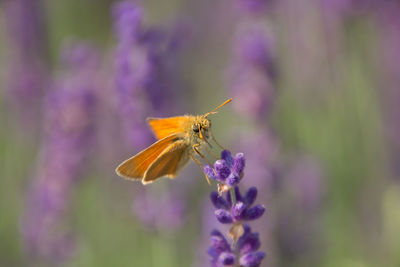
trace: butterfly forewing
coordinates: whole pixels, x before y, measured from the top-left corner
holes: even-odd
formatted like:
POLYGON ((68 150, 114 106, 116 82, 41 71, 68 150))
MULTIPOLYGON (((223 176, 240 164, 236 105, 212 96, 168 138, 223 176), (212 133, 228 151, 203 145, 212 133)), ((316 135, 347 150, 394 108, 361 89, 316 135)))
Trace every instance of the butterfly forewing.
POLYGON ((118 166, 116 170, 117 174, 125 178, 130 179, 142 179, 145 173, 149 168, 150 165, 159 157, 161 153, 165 150, 172 144, 177 141, 181 139, 182 134, 172 134, 156 142, 149 147, 143 150, 133 157, 125 161, 118 166))
POLYGON ((189 117, 187 116, 177 116, 179 117, 161 118, 148 118, 147 120, 153 131, 157 139, 161 139, 170 135, 174 133, 181 133, 185 132, 185 127, 184 127, 189 117))
POLYGON ((187 162, 189 158, 186 153, 189 146, 190 145, 183 140, 178 140, 173 143, 166 148, 149 167, 145 173, 142 182, 144 184, 150 183, 159 178, 166 176, 170 178, 175 178, 176 174, 187 162))

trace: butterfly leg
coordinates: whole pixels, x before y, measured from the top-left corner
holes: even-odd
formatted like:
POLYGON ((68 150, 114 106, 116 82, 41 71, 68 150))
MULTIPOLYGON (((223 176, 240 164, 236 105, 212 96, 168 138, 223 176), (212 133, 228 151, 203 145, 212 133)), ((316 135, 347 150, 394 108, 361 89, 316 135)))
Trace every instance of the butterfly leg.
POLYGON ((213 152, 213 151, 208 148, 206 148, 207 152, 210 154, 211 154, 212 157, 216 160, 218 160, 218 158, 213 152))
POLYGON ((207 138, 202 139, 209 145, 210 149, 212 149, 212 145, 210 143, 207 138))
POLYGON ((204 159, 205 159, 205 157, 198 149, 198 147, 201 145, 199 144, 194 144, 192 147, 195 152, 201 157, 204 159))
POLYGON ((203 159, 210 165, 212 165, 206 157, 200 152, 198 148, 200 145, 201 144, 194 144, 192 147, 193 150, 203 159))
POLYGON ((211 157, 212 155, 216 161, 218 158, 212 151, 211 149, 213 148, 211 144, 208 140, 208 138, 206 138, 202 139, 206 142, 209 147, 210 148, 206 147, 205 148, 210 155, 211 153, 211 157))
POLYGON ((211 130, 211 127, 209 131, 211 136, 211 137, 216 144, 223 150, 225 150, 225 148, 221 145, 218 143, 211 130))
POLYGON ((204 172, 203 169, 203 167, 200 161, 191 154, 190 155, 191 159, 200 167, 204 174, 208 184, 211 185, 209 178, 204 172))

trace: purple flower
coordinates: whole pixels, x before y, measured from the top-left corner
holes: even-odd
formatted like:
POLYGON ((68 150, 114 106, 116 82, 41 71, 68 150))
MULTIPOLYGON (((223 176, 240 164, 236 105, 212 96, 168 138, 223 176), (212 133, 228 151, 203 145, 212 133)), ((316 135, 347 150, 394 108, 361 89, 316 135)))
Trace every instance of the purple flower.
POLYGON ((123 126, 123 132, 125 133, 127 142, 130 146, 137 147, 149 144, 152 140, 150 131, 148 129, 144 119, 146 116, 145 92, 142 86, 142 79, 146 76, 150 69, 147 59, 145 48, 140 45, 139 40, 142 33, 141 21, 143 16, 143 11, 131 1, 124 1, 114 5, 112 11, 115 35, 118 37, 118 44, 115 53, 115 83, 118 95, 118 99, 123 126))
POLYGON ((243 225, 244 231, 242 236, 237 241, 236 245, 230 244, 223 235, 222 233, 217 230, 213 230, 211 234, 211 245, 208 250, 211 262, 211 266, 232 266, 238 263, 242 266, 251 267, 255 267, 259 266, 263 258, 265 258, 265 253, 258 250, 260 246, 260 242, 258 233, 251 232, 251 228, 247 225, 243 225), (235 246, 237 250, 235 253, 235 246))
POLYGON ((238 138, 243 137, 236 145, 235 147, 246 154, 246 178, 242 183, 246 186, 257 186, 257 188, 262 188, 263 196, 270 196, 273 191, 274 193, 277 182, 277 171, 276 160, 279 150, 279 144, 277 139, 267 129, 262 128, 259 132, 253 133, 244 133, 238 134, 238 138))
POLYGON ((270 4, 267 2, 273 2, 270 0, 237 0, 236 3, 240 11, 243 12, 243 11, 249 13, 249 14, 253 14, 262 13, 267 5, 270 4))
POLYGON ((319 237, 319 229, 321 210, 324 194, 324 186, 322 174, 319 164, 311 156, 298 156, 293 163, 287 164, 285 173, 281 176, 283 192, 285 195, 285 202, 280 203, 279 208, 276 214, 277 222, 274 228, 275 232, 276 241, 282 254, 286 255, 290 258, 295 259, 309 255, 318 254, 321 240, 319 237))
POLYGON ((163 230, 172 231, 180 228, 184 221, 184 216, 185 208, 183 199, 175 194, 175 195, 171 192, 166 193, 162 196, 156 196, 151 195, 151 192, 146 191, 136 196, 133 202, 133 211, 137 219, 147 228, 151 230, 163 230))
POLYGON ((321 4, 322 10, 326 14, 335 16, 342 20, 345 18, 350 16, 365 13, 363 12, 375 11, 381 8, 387 4, 395 3, 397 1, 386 1, 362 0, 321 0, 321 4))
POLYGON ((46 40, 44 23, 43 19, 45 17, 42 1, 38 0, 14 0, 5 2, 5 24, 8 30, 9 42, 7 54, 9 56, 9 60, 7 68, 6 83, 5 87, 7 92, 7 96, 9 101, 22 121, 21 125, 36 128, 40 119, 43 96, 49 85, 48 78, 48 71, 46 67, 46 40))
POLYGON ((221 159, 217 160, 214 164, 214 169, 209 165, 205 165, 203 169, 204 173, 210 178, 228 186, 229 188, 238 184, 240 180, 243 175, 243 171, 245 166, 245 158, 243 153, 237 153, 234 158, 228 150, 223 150, 221 153, 221 159))
POLYGON ((67 211, 69 195, 75 181, 81 178, 80 172, 84 166, 93 141, 94 114, 96 105, 95 94, 97 83, 96 79, 97 61, 97 55, 92 48, 86 45, 74 45, 65 49, 63 55, 73 55, 80 54, 78 63, 74 57, 62 61, 64 68, 63 76, 54 83, 54 90, 48 95, 45 108, 45 127, 34 179, 28 192, 27 206, 22 222, 22 233, 25 247, 32 256, 46 262, 60 262, 69 258, 73 252, 74 244, 73 235, 67 230, 60 226, 61 222, 67 211))
POLYGON ((354 5, 354 0, 322 0, 321 3, 323 10, 332 13, 336 13, 340 15, 347 14, 349 14, 352 9, 353 11, 354 5))
POLYGON ((258 233, 252 233, 250 227, 242 223, 253 221, 261 217, 265 211, 265 207, 259 204, 253 205, 257 197, 257 191, 256 187, 251 187, 243 196, 237 185, 243 175, 245 166, 245 158, 243 153, 237 153, 234 158, 228 150, 221 151, 221 158, 214 163, 214 168, 208 165, 204 166, 204 171, 206 175, 222 184, 218 186, 218 192, 211 192, 210 197, 211 201, 217 210, 214 213, 218 221, 223 224, 230 224, 229 236, 234 241, 231 246, 221 232, 214 230, 211 235, 211 245, 208 250, 211 260, 211 266, 232 266, 239 263, 242 266, 257 267, 265 256, 265 253, 257 251, 260 246, 260 242, 258 233), (232 177, 237 177, 234 182, 231 182, 232 177), (225 197, 221 196, 225 191, 225 197), (228 187, 222 190, 222 187, 228 187))
POLYGON ((381 67, 382 83, 382 92, 379 94, 382 95, 383 110, 388 147, 392 156, 391 164, 391 168, 393 172, 393 177, 400 178, 400 164, 398 164, 400 157, 400 138, 398 133, 400 129, 400 92, 399 88, 400 78, 400 66, 399 62, 400 58, 400 50, 398 49, 400 45, 400 34, 399 30, 400 24, 400 20, 398 13, 400 10, 400 6, 398 2, 394 1, 387 1, 381 8, 380 12, 378 13, 379 23, 379 29, 381 32, 380 44, 382 53, 381 59, 382 69, 381 67))
POLYGON ((114 28, 114 32, 118 39, 117 46, 115 50, 115 83, 118 99, 118 107, 119 107, 127 143, 134 148, 142 147, 149 144, 154 140, 146 124, 145 119, 148 115, 156 116, 165 112, 169 108, 174 107, 173 102, 175 95, 172 88, 176 88, 174 70, 177 55, 176 52, 181 35, 171 34, 166 30, 159 28, 146 28, 141 24, 144 16, 144 11, 132 1, 123 1, 115 4, 112 11, 114 28))
POLYGON ((8 32, 14 49, 18 50, 18 53, 23 57, 35 58, 36 57, 35 53, 44 54, 45 42, 45 25, 44 16, 45 18, 44 6, 41 0, 14 0, 6 3, 6 14, 8 32))
POLYGON ((225 198, 219 197, 217 192, 212 192, 210 196, 212 202, 217 209, 215 212, 216 217, 220 223, 227 224, 238 223, 246 221, 251 221, 257 219, 261 217, 265 211, 265 207, 259 204, 252 207, 257 195, 257 190, 255 187, 251 187, 246 193, 244 197, 241 195, 238 187, 236 185, 235 190, 236 203, 233 204, 230 193, 228 191, 225 198))
POLYGON ((112 15, 114 19, 114 31, 119 40, 119 41, 128 43, 131 42, 136 42, 140 36, 142 19, 143 19, 143 10, 138 6, 131 1, 122 1, 114 5, 112 11, 112 15))
POLYGON ((235 101, 233 103, 238 112, 256 120, 261 120, 266 116, 274 99, 275 91, 274 81, 276 76, 275 69, 273 47, 271 37, 267 36, 264 30, 255 28, 238 31, 236 39, 233 60, 229 72, 229 81, 228 85, 235 101))
POLYGON ((249 253, 241 257, 239 262, 240 264, 240 266, 249 267, 258 267, 264 257, 266 256, 264 252, 258 251, 260 252, 249 253))
MULTIPOLYGON (((114 55, 115 68, 114 79, 117 98, 118 109, 121 120, 123 133, 130 152, 134 149, 140 149, 151 144, 155 140, 146 122, 146 116, 164 116, 178 106, 175 98, 176 78, 175 71, 177 64, 178 52, 185 37, 178 25, 176 29, 168 30, 161 27, 149 27, 144 24, 145 10, 138 4, 133 1, 121 1, 114 4, 112 9, 113 27, 117 42, 114 55)), ((175 230, 182 224, 184 216, 184 201, 181 196, 167 195, 161 198, 146 191, 135 198, 133 204, 133 213, 146 228, 160 230, 175 230)))
POLYGON ((288 166, 289 171, 287 174, 287 184, 283 186, 285 186, 289 192, 291 197, 295 198, 295 201, 304 212, 315 213, 320 206, 324 195, 324 188, 323 179, 321 168, 317 161, 313 157, 309 156, 299 156, 295 163, 291 166, 288 166))

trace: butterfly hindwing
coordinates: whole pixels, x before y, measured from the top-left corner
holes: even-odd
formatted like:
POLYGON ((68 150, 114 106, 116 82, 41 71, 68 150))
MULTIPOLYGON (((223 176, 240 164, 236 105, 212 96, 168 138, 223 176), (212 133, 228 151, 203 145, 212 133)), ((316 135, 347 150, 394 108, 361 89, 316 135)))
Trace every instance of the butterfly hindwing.
POLYGON ((151 183, 161 177, 166 176, 170 178, 175 178, 176 174, 187 162, 189 158, 188 155, 185 154, 189 145, 183 140, 178 140, 165 149, 158 157, 149 167, 145 173, 142 182, 144 184, 151 183))
POLYGON ((161 153, 165 150, 172 144, 177 141, 181 139, 182 134, 172 134, 156 142, 147 148, 143 150, 136 155, 128 159, 119 165, 116 170, 117 174, 127 179, 142 179, 145 173, 151 164, 159 157, 161 153))

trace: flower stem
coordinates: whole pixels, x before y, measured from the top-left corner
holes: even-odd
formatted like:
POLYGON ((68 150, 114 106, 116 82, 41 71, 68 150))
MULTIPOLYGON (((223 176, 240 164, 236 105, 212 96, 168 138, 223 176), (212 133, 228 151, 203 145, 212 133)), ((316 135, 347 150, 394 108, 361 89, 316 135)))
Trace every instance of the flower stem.
POLYGON ((231 188, 230 189, 230 193, 232 204, 232 206, 235 205, 236 201, 236 196, 234 187, 233 187, 231 188))

